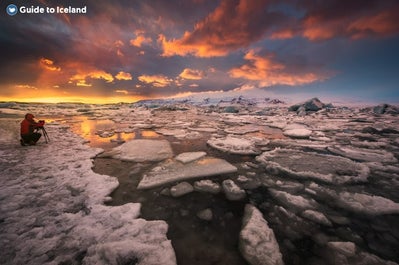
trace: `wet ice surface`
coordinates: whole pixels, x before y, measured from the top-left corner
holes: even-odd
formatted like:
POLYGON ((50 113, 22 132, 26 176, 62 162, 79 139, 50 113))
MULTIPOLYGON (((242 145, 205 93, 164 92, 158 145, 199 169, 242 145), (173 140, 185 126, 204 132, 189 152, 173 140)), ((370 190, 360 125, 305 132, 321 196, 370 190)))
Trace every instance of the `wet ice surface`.
MULTIPOLYGON (((104 148, 107 152, 133 139, 169 141, 173 154, 163 161, 125 161, 103 157, 95 159, 95 172, 118 177, 120 185, 112 194, 113 199, 108 205, 123 205, 127 203, 141 203, 141 217, 150 220, 165 220, 169 226, 167 235, 172 241, 178 264, 249 264, 264 254, 254 255, 250 258, 239 251, 248 248, 239 236, 243 222, 245 204, 251 204, 257 208, 275 237, 279 247, 268 247, 271 256, 276 257, 281 253, 284 264, 391 264, 398 263, 399 235, 399 167, 397 163, 399 156, 399 116, 390 114, 375 114, 370 111, 348 108, 322 108, 316 112, 292 112, 283 107, 263 108, 261 116, 258 109, 252 109, 246 106, 236 106, 238 113, 224 113, 215 108, 186 105, 182 108, 165 107, 157 109, 121 105, 111 109, 90 109, 62 117, 57 122, 61 124, 69 124, 73 130, 89 141, 91 146, 104 148), (164 164, 177 163, 190 165, 208 157, 222 159, 237 168, 237 172, 202 178, 210 181, 198 184, 198 179, 186 179, 186 176, 147 190, 136 190, 144 175, 159 171, 161 176, 171 171, 164 164), (182 152, 205 152, 207 156, 185 163, 174 159, 182 152), (239 196, 242 190, 245 196, 237 200, 230 200, 239 196), (172 196, 176 190, 186 195, 172 196)), ((259 253, 248 242, 249 253, 259 253)), ((267 245, 265 238, 260 237, 259 246, 267 245)), ((251 231, 263 232, 246 227, 251 231)), ((265 223, 261 220, 254 223, 265 223)))

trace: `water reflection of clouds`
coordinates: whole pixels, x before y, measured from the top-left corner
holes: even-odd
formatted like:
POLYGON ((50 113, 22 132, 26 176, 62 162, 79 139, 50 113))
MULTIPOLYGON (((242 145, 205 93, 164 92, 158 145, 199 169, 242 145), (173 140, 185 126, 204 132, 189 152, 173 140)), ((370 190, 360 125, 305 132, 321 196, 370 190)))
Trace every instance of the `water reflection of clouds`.
POLYGON ((91 146, 104 148, 111 147, 115 146, 117 144, 128 141, 133 139, 150 138, 157 138, 161 136, 154 131, 146 130, 142 131, 138 129, 133 131, 128 127, 132 124, 120 124, 108 119, 89 119, 83 116, 79 116, 77 117, 73 117, 73 124, 76 120, 76 124, 72 126, 74 132, 83 137, 84 139, 89 141, 91 146), (113 136, 107 137, 101 137, 100 134, 104 132, 114 132, 113 136))

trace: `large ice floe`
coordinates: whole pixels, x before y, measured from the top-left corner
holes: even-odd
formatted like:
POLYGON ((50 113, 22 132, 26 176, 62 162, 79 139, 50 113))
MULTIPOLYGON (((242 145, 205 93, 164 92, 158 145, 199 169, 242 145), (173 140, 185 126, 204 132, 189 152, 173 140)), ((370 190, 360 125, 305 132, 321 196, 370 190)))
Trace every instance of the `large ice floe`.
POLYGON ((397 160, 392 153, 382 150, 371 150, 363 148, 359 148, 348 146, 342 146, 334 145, 336 146, 331 146, 327 148, 332 153, 353 159, 359 161, 378 162, 382 162, 395 163, 398 161, 397 160))
POLYGON ((156 187, 168 183, 189 179, 200 178, 214 176, 236 172, 237 168, 223 159, 206 156, 204 157, 202 153, 196 153, 192 154, 181 154, 176 157, 178 159, 169 159, 159 164, 153 168, 143 176, 137 188, 140 189, 146 189, 156 187), (182 157, 186 158, 189 157, 194 158, 189 162, 184 159, 184 163, 181 162, 182 157))
POLYGON ((213 138, 207 141, 207 144, 214 148, 224 152, 233 153, 231 154, 248 155, 253 155, 260 154, 260 150, 256 148, 255 143, 253 140, 246 139, 232 136, 228 136, 224 138, 213 138))
POLYGON ((255 158, 264 165, 267 171, 275 174, 280 173, 285 174, 291 177, 303 179, 310 179, 335 184, 366 182, 369 175, 369 169, 366 165, 355 162, 349 159, 337 156, 328 155, 287 149, 276 149, 269 152, 265 152, 255 158))
POLYGON ((263 217, 261 212, 255 207, 249 204, 245 206, 242 228, 240 235, 239 247, 242 254, 249 264, 254 265, 282 265, 284 264, 280 250, 273 231, 268 225, 267 221, 263 217))
POLYGON ((160 161, 164 160, 173 156, 173 152, 170 145, 168 141, 164 140, 135 139, 125 143, 119 146, 114 148, 110 151, 106 152, 101 155, 103 157, 111 157, 117 159, 128 161, 142 162, 147 161, 160 161))
POLYGON ((96 174, 91 170, 92 164, 91 160, 100 150, 90 148, 82 144, 83 140, 67 131, 64 126, 46 126, 51 139, 51 144, 40 143, 36 146, 22 147, 13 143, 3 144, 1 149, 0 194, 0 245, 1 251, 0 264, 147 264, 177 264, 171 241, 166 237, 168 226, 164 221, 147 221, 140 218, 140 204, 132 203, 111 207, 103 204, 110 194, 118 185, 117 178, 96 174))

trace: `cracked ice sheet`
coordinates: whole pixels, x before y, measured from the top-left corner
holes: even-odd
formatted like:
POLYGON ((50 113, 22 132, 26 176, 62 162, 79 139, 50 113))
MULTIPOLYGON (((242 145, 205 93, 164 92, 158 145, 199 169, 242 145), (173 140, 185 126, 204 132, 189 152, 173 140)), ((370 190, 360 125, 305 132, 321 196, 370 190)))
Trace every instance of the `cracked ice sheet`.
POLYGON ((299 179, 312 179, 333 184, 338 184, 366 182, 369 175, 370 170, 365 164, 357 163, 342 157, 329 155, 325 155, 309 152, 305 152, 288 149, 278 149, 278 148, 272 151, 263 153, 259 156, 255 157, 257 161, 265 165, 266 170, 274 174, 283 173, 299 179))
POLYGON ((140 211, 140 204, 131 203, 121 206, 106 206, 102 204, 118 185, 117 179, 109 176, 96 174, 91 169, 93 165, 91 160, 100 150, 90 148, 82 144, 83 140, 61 127, 48 125, 46 128, 52 140, 48 145, 41 140, 37 146, 21 147, 14 144, 2 145, 2 160, 0 176, 0 215, 2 220, 0 224, 0 247, 2 251, 0 264, 58 264, 62 262, 94 264, 117 264, 115 260, 122 261, 137 260, 137 264, 176 264, 175 254, 170 241, 166 238, 167 224, 163 221, 148 221, 138 218, 140 211))

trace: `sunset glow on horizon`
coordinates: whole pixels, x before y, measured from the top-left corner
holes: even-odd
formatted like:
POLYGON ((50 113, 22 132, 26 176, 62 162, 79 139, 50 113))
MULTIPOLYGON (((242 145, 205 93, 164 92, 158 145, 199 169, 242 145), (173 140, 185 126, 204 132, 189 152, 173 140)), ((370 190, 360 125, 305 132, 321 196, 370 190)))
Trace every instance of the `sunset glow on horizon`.
MULTIPOLYGON (((204 93, 244 93, 260 91, 264 94, 295 98, 299 95, 313 95, 319 97, 399 102, 399 52, 399 26, 395 15, 399 13, 399 4, 396 0, 345 1, 331 0, 315 2, 311 1, 222 0, 218 1, 211 0, 135 1, 120 0, 111 2, 89 0, 83 4, 88 7, 86 14, 17 14, 11 17, 4 11, 1 16, 0 46, 3 55, 0 65, 0 101, 43 102, 57 103, 62 101, 92 103, 134 102, 142 99, 179 97, 183 95, 200 95, 204 93)), ((44 7, 56 7, 61 3, 53 0, 46 1, 34 0, 28 5, 44 7)), ((75 0, 67 3, 74 7, 81 7, 83 2, 75 0)), ((9 3, 4 1, 2 5, 3 12, 9 3)))

